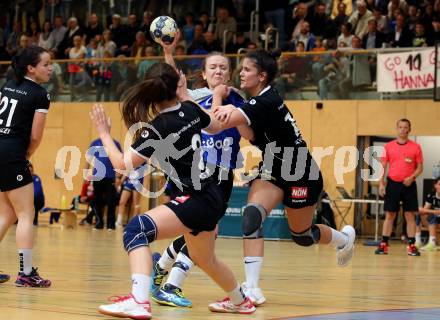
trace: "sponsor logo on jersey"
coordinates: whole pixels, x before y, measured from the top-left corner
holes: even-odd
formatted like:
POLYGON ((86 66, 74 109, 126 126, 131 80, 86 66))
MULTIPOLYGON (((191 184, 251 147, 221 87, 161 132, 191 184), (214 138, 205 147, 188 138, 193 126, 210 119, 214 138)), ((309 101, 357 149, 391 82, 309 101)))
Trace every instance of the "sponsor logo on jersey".
POLYGON ((50 102, 50 95, 51 94, 47 93, 47 98, 50 102))
POLYGON ((189 195, 184 195, 186 196, 179 196, 174 199, 181 204, 185 203, 190 197, 189 195))
POLYGON ((308 195, 308 187, 292 187, 291 190, 291 198, 294 199, 306 199, 308 195))
POLYGON ((23 176, 21 175, 17 175, 16 179, 18 180, 16 181, 20 181, 19 182, 23 180, 23 176))
POLYGON ((255 105, 256 104, 256 100, 255 99, 251 99, 249 102, 250 105, 255 105))
POLYGON ((148 130, 144 130, 141 135, 141 137, 145 139, 148 138, 149 134, 149 131, 148 130))
POLYGON ((180 117, 184 117, 184 112, 180 111, 179 114, 180 117))

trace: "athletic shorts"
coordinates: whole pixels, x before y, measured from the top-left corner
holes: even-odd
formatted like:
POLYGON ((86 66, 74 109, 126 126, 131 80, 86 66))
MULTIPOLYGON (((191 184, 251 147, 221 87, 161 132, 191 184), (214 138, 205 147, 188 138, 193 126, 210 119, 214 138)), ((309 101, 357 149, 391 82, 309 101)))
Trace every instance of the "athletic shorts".
POLYGON ((215 182, 207 183, 202 190, 180 191, 174 193, 169 202, 165 204, 168 207, 174 212, 181 222, 195 234, 204 231, 212 231, 215 229, 218 222, 223 216, 226 210, 227 204, 223 191, 220 186, 215 182))
POLYGON ((24 186, 28 184, 34 182, 28 166, 28 161, 24 160, 1 165, 0 168, 0 192, 10 191, 24 186))
POLYGON ((414 182, 408 187, 403 184, 403 182, 397 182, 387 177, 387 182, 384 200, 384 210, 390 212, 398 212, 400 208, 400 202, 402 202, 403 210, 406 211, 418 211, 418 201, 417 186, 415 182, 414 182))
MULTIPOLYGON (((439 216, 435 214, 428 214, 427 216, 427 220, 429 225, 436 225, 440 223, 440 216, 439 216)), ((416 225, 419 226, 420 226, 421 222, 421 216, 420 214, 416 214, 416 225)))
MULTIPOLYGON (((260 163, 260 172, 256 179, 265 180, 273 184, 283 190, 284 194, 282 202, 284 206, 294 209, 298 209, 314 205, 318 202, 319 197, 323 189, 323 180, 321 172, 319 170, 319 176, 316 180, 303 179, 296 181, 287 181, 277 174, 273 174, 270 176, 261 174, 261 167, 262 163, 260 163)), ((308 172, 304 175, 308 178, 308 172)))

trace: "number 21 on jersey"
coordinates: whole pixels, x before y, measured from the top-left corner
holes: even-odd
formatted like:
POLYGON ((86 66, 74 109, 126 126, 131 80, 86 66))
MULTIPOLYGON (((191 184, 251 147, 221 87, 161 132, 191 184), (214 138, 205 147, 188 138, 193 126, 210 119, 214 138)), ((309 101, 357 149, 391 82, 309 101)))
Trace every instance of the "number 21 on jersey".
POLYGON ((3 125, 4 121, 3 116, 2 116, 5 112, 9 111, 8 115, 7 116, 5 127, 10 127, 12 120, 18 101, 19 100, 14 99, 10 99, 6 96, 1 97, 1 93, 0 95, 1 98, 0 103, 0 125, 3 125), (8 106, 10 102, 11 107, 9 109, 8 106))

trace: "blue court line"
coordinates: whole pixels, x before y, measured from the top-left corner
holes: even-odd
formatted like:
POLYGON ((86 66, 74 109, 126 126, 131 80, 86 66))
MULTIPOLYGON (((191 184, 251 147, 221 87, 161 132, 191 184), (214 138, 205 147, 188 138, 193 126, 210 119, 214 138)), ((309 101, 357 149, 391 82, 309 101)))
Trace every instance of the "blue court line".
POLYGON ((354 312, 338 313, 315 315, 286 317, 273 319, 276 320, 429 320, 440 319, 440 308, 421 308, 419 309, 398 309, 390 310, 368 311, 354 312))

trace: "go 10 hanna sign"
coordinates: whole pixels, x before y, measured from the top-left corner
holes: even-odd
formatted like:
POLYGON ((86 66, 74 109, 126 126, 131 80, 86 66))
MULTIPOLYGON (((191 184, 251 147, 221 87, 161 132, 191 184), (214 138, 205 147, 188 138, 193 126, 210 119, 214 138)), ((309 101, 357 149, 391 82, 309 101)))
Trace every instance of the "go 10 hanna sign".
POLYGON ((377 69, 377 83, 379 92, 396 92, 414 90, 419 90, 430 89, 434 87, 434 78, 435 50, 432 48, 421 49, 421 50, 406 52, 382 54, 378 54, 377 69))

